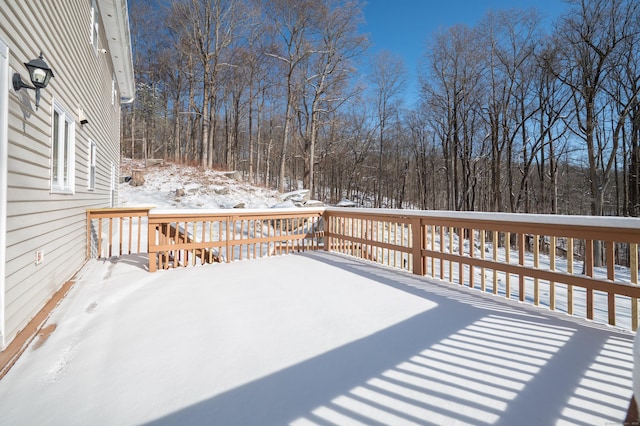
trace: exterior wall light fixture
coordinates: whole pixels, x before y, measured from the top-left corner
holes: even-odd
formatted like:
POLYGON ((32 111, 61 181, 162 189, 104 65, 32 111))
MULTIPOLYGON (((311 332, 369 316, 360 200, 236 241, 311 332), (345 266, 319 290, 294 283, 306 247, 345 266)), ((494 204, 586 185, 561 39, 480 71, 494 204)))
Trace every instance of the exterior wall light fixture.
POLYGON ((36 111, 38 110, 40 98, 40 89, 46 88, 51 78, 54 77, 53 72, 51 69, 43 59, 42 51, 39 57, 28 62, 24 63, 29 72, 30 79, 33 86, 28 85, 27 83, 23 82, 20 74, 16 72, 13 76, 13 87, 15 91, 19 91, 21 88, 32 89, 36 91, 35 103, 36 111))

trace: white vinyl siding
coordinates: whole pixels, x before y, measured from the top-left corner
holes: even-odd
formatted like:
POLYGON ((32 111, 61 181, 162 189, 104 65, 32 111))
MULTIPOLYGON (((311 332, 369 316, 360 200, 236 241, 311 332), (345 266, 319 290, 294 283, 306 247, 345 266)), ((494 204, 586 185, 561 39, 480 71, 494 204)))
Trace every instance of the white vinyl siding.
POLYGON ((74 171, 75 123, 72 117, 56 102, 54 106, 52 125, 52 153, 51 192, 73 193, 74 189, 74 179, 75 175, 74 171))
MULTIPOLYGON (((7 335, 5 323, 5 275, 4 266, 6 259, 6 212, 7 190, 7 152, 8 140, 7 142, 8 128, 6 125, 0 125, 0 266, 0 352, 4 349, 7 343, 7 335)), ((1 38, 0 41, 0 123, 7 123, 8 117, 8 97, 9 81, 8 59, 9 52, 8 47, 1 38)))
POLYGON ((91 6, 91 18, 90 37, 90 41, 92 44, 96 53, 98 52, 99 24, 99 16, 97 6, 95 0, 93 0, 91 6))
POLYGON ((107 208, 117 196, 110 193, 110 165, 119 166, 120 122, 119 98, 113 107, 111 103, 112 78, 115 74, 112 54, 96 54, 95 47, 105 47, 109 39, 99 11, 119 3, 106 0, 60 1, 34 1, 0 0, 0 38, 8 44, 10 75, 6 75, 4 90, 0 90, 0 99, 8 97, 7 119, 0 117, 0 133, 7 130, 6 167, 0 163, 0 174, 6 174, 4 185, 6 197, 6 227, 0 225, 0 232, 5 232, 5 263, 0 262, 5 277, 4 306, 5 344, 9 344, 60 287, 76 273, 86 260, 86 208, 107 208), (41 50, 56 76, 42 92, 39 111, 34 111, 34 91, 13 91, 10 78, 17 71, 27 80, 28 76, 24 63, 34 58, 41 50), (63 142, 66 126, 69 144, 56 143, 55 177, 57 186, 66 190, 54 190, 54 144, 54 115, 56 115, 56 139, 63 142), (91 184, 90 159, 90 141, 96 142, 95 179, 91 184), (78 110, 83 110, 89 120, 88 125, 80 126, 78 119, 78 110), (34 261, 37 251, 45 253, 42 262, 37 265, 34 261), (7 37, 9 33, 20 37, 7 37))

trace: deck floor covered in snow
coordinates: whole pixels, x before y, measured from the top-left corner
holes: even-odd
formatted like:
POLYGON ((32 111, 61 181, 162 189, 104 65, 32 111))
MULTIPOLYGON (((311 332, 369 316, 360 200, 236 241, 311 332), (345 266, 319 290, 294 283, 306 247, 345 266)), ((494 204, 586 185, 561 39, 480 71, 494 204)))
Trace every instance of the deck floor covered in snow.
POLYGON ((632 345, 633 334, 463 288, 323 252, 316 252, 256 260, 193 267, 148 273, 145 256, 127 256, 105 260, 92 260, 79 272, 76 284, 46 323, 57 325, 48 338, 36 338, 8 374, 0 382, 0 424, 34 424, 181 424, 253 425, 462 424, 482 425, 619 424, 624 419, 631 395, 632 345))

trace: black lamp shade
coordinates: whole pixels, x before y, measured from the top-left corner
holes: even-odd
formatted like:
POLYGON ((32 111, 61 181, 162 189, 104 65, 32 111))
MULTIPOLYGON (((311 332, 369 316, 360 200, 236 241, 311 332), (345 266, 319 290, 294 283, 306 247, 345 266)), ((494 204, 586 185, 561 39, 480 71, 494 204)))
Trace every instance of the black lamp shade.
POLYGON ((39 58, 34 59, 24 64, 27 68, 29 72, 31 83, 37 88, 46 88, 48 84, 50 79, 54 76, 52 70, 46 63, 43 59, 42 52, 39 58))

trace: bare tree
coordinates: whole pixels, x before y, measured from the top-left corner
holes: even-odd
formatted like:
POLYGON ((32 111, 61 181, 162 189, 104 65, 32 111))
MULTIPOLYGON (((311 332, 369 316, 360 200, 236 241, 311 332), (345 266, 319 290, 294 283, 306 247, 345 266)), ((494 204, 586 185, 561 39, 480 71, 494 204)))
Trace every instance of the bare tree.
POLYGON ((558 61, 559 47, 553 38, 549 38, 541 47, 537 55, 537 66, 535 72, 534 90, 538 106, 538 113, 533 116, 534 130, 537 126, 536 144, 540 144, 541 148, 536 158, 537 162, 538 179, 540 191, 538 204, 542 207, 538 212, 558 214, 558 176, 559 160, 567 146, 566 142, 561 144, 567 130, 566 122, 570 121, 568 105, 571 99, 567 90, 551 71, 557 68, 556 62, 558 61))
POLYGON ((324 0, 317 3, 318 17, 312 49, 305 66, 305 94, 302 98, 302 106, 298 107, 300 112, 306 116, 304 129, 300 129, 302 136, 302 149, 304 157, 304 183, 312 195, 314 188, 314 174, 315 152, 321 117, 338 108, 350 94, 346 93, 347 80, 353 71, 351 60, 362 53, 366 48, 366 37, 358 34, 358 25, 361 21, 362 6, 359 0, 324 0))
POLYGON ((531 139, 528 135, 527 121, 535 112, 530 92, 534 55, 536 43, 536 29, 539 21, 535 11, 511 11, 488 13, 481 26, 488 50, 486 54, 488 79, 487 84, 486 116, 491 144, 492 176, 492 187, 494 198, 493 210, 499 211, 504 209, 506 204, 511 212, 517 211, 527 185, 533 154, 539 149, 539 145, 530 146, 531 139), (516 168, 520 168, 521 177, 520 188, 516 189, 516 168), (502 173, 506 173, 506 188, 502 188, 503 178, 502 173), (508 204, 501 198, 504 191, 508 196, 508 204))
POLYGON ((382 197, 383 175, 383 160, 385 153, 385 132, 387 128, 389 120, 393 117, 400 105, 402 92, 406 84, 406 72, 404 63, 401 58, 387 51, 382 51, 372 58, 370 67, 371 69, 371 81, 373 85, 377 118, 378 134, 378 175, 376 199, 376 207, 381 207, 383 203, 382 197))
MULTIPOLYGON (((611 84, 605 88, 612 102, 612 107, 617 118, 613 127, 612 139, 622 139, 624 171, 623 207, 618 209, 618 214, 640 216, 640 51, 637 47, 640 43, 640 7, 636 4, 632 4, 629 11, 636 14, 637 19, 631 22, 632 27, 627 38, 623 42, 617 64, 611 71, 611 84)), ((617 181, 619 174, 616 170, 615 176, 617 181)))
MULTIPOLYGON (((571 130, 584 140, 587 148, 588 178, 591 201, 591 215, 600 215, 604 214, 604 198, 610 187, 612 172, 617 158, 620 141, 619 134, 623 122, 631 110, 631 102, 622 108, 611 107, 617 102, 610 97, 619 93, 612 89, 612 74, 619 65, 627 42, 637 31, 638 2, 631 0, 582 0, 574 2, 573 12, 561 22, 561 40, 564 41, 562 71, 557 73, 562 82, 567 85, 571 92, 573 107, 575 111, 575 125, 571 130)), ((594 244, 594 259, 597 266, 603 263, 601 243, 594 244)))
POLYGON ((435 135, 440 142, 445 165, 447 208, 451 210, 472 209, 471 200, 472 169, 476 163, 476 158, 480 156, 486 139, 478 127, 480 92, 484 65, 480 56, 479 34, 477 30, 464 25, 458 25, 436 33, 428 42, 429 51, 425 58, 426 62, 425 68, 421 71, 421 89, 423 106, 428 113, 428 119, 435 135))
POLYGON ((238 34, 243 3, 239 0, 176 0, 173 4, 177 22, 182 22, 182 31, 195 51, 200 64, 202 90, 201 95, 201 107, 199 111, 202 129, 200 147, 200 161, 202 167, 211 167, 214 162, 215 137, 217 120, 215 112, 216 98, 219 81, 220 67, 230 65, 224 61, 229 55, 227 49, 238 34))
POLYGON ((562 68, 556 72, 562 82, 568 86, 571 92, 576 124, 572 131, 586 142, 587 152, 589 187, 591 195, 591 215, 603 215, 604 195, 607 191, 611 182, 611 174, 617 154, 619 143, 618 135, 620 122, 631 112, 629 107, 612 111, 608 120, 604 106, 609 102, 611 77, 613 71, 618 65, 627 41, 637 30, 638 2, 631 0, 581 0, 572 2, 575 6, 572 11, 562 22, 559 35, 564 43, 562 68), (603 128, 597 124, 609 121, 613 126, 612 133, 602 134, 603 128))
POLYGON ((318 18, 316 2, 309 0, 270 0, 263 3, 266 17, 273 27, 275 35, 275 42, 265 53, 281 62, 285 81, 286 101, 284 126, 279 174, 278 189, 284 192, 286 159, 292 134, 294 104, 299 93, 300 85, 299 77, 297 73, 301 64, 311 53, 312 47, 308 42, 309 34, 318 18))

